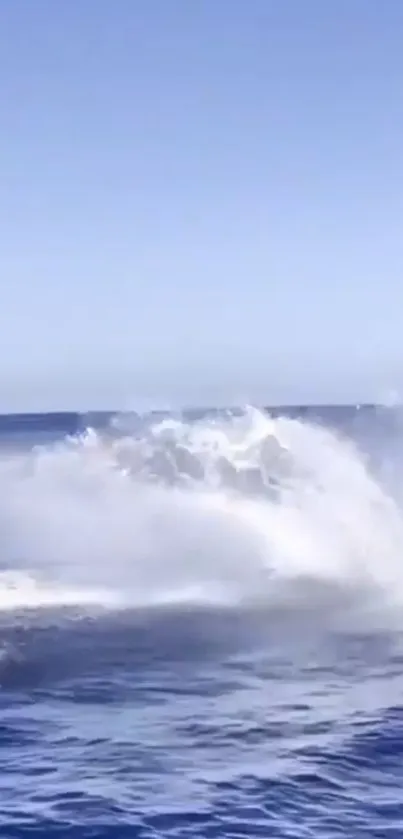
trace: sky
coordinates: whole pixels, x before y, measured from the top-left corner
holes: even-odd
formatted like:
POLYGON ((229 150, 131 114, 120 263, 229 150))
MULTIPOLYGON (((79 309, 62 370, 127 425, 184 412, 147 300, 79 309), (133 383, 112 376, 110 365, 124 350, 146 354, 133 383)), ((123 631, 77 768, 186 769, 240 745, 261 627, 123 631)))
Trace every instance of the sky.
POLYGON ((175 407, 195 404, 351 402, 382 399, 403 388, 403 7, 401 0, 191 0, 34 0, 5 0, 0 5, 0 411, 105 408, 175 407))

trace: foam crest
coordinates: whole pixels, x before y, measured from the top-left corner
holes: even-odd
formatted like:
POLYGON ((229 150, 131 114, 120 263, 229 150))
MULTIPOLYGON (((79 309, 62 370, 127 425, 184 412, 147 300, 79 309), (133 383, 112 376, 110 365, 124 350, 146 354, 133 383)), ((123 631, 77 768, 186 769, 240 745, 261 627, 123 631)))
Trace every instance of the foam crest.
POLYGON ((174 418, 124 428, 124 433, 98 434, 90 430, 81 437, 26 452, 3 454, 0 460, 0 529, 1 537, 0 608, 100 603, 112 607, 178 602, 208 602, 231 603, 263 600, 269 602, 303 591, 307 599, 322 586, 400 601, 403 591, 402 555, 403 521, 399 506, 370 473, 364 459, 351 442, 320 426, 285 418, 273 419, 258 410, 248 409, 236 416, 229 414, 189 423, 174 418))

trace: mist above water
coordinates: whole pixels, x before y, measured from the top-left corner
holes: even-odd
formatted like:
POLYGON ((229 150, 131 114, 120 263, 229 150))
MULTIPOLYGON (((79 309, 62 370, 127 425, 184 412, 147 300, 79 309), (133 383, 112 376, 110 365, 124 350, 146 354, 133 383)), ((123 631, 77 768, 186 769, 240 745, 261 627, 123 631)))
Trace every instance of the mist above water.
POLYGON ((399 608, 403 593, 403 519, 399 504, 370 471, 364 456, 348 439, 312 422, 280 417, 274 419, 259 410, 249 409, 237 416, 227 415, 190 422, 168 419, 135 426, 115 422, 114 434, 89 430, 77 437, 19 452, 3 450, 0 461, 0 529, 2 540, 0 603, 2 609, 95 603, 110 608, 182 603, 234 605, 244 603, 291 604, 302 600, 313 607, 333 594, 368 602, 377 600, 399 608))

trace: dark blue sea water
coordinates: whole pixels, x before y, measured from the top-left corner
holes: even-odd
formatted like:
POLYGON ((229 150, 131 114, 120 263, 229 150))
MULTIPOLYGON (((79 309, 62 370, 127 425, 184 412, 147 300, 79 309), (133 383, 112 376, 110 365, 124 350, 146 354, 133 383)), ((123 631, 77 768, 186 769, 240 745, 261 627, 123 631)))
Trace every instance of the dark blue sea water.
POLYGON ((0 836, 9 837, 41 836, 80 837, 233 837, 402 839, 403 833, 403 475, 401 414, 397 408, 361 408, 220 412, 179 416, 56 415, 0 418, 0 836))

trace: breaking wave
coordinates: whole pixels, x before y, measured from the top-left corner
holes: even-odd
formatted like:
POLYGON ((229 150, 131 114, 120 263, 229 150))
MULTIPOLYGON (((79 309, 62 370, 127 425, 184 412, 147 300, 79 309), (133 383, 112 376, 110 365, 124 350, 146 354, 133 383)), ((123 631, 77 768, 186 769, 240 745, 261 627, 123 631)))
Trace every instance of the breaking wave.
POLYGON ((377 599, 399 606, 403 595, 403 519, 399 504, 372 472, 363 453, 351 441, 316 423, 281 417, 274 419, 259 410, 249 409, 236 416, 229 414, 188 422, 174 418, 138 424, 118 418, 106 434, 89 429, 80 436, 26 451, 3 451, 0 460, 0 530, 1 536, 0 609, 52 606, 91 605, 113 608, 179 603, 269 603, 322 600, 330 592, 368 602, 377 599))

